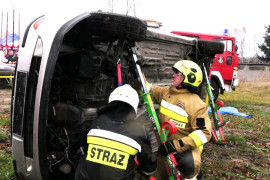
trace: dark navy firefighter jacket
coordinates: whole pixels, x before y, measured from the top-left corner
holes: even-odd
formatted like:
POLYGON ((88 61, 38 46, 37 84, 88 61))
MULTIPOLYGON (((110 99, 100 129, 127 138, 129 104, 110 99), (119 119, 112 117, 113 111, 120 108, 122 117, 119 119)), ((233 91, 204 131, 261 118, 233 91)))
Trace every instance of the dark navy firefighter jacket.
POLYGON ((134 170, 136 166, 134 159, 136 157, 139 164, 139 172, 144 175, 149 176, 154 173, 157 166, 156 161, 156 155, 152 153, 151 147, 147 132, 139 122, 134 120, 136 114, 133 108, 129 104, 118 101, 114 101, 98 111, 98 118, 93 121, 91 128, 87 136, 88 150, 81 160, 76 170, 75 179, 80 180, 134 180, 134 170))

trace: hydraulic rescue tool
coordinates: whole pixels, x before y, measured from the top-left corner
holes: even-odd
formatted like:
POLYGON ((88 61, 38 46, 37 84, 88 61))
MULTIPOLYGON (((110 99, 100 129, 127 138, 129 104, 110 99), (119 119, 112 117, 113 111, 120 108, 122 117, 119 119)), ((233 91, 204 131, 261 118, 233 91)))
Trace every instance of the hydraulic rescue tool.
POLYGON ((206 104, 210 105, 211 110, 212 114, 213 121, 214 127, 212 130, 212 134, 216 142, 219 143, 223 144, 225 140, 224 133, 223 135, 222 127, 227 123, 224 123, 221 115, 219 111, 219 108, 224 106, 224 105, 223 101, 217 101, 215 104, 214 100, 214 97, 212 92, 212 88, 210 84, 211 77, 207 75, 207 71, 204 64, 203 65, 206 82, 205 84, 206 86, 207 92, 206 97, 206 101, 205 99, 206 104))
MULTIPOLYGON (((133 53, 133 58, 135 62, 136 67, 135 70, 137 78, 140 83, 141 91, 141 95, 143 99, 147 109, 148 115, 155 127, 154 128, 156 138, 159 145, 164 142, 168 140, 168 136, 176 132, 176 127, 174 123, 172 122, 165 122, 160 126, 159 120, 158 120, 153 103, 153 102, 146 86, 146 83, 143 76, 140 65, 138 63, 135 49, 134 48, 132 49, 133 53)), ((180 180, 182 176, 181 176, 180 172, 176 167, 177 163, 173 154, 171 152, 168 156, 167 154, 166 160, 164 161, 166 169, 168 174, 169 180, 180 180)))

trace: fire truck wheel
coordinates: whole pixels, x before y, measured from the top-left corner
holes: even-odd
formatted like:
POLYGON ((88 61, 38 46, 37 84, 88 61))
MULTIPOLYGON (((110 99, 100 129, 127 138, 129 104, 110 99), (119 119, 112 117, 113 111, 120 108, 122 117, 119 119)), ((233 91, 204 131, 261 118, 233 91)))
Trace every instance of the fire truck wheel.
POLYGON ((219 95, 219 87, 217 83, 213 81, 211 81, 211 87, 213 88, 212 92, 214 96, 214 101, 215 103, 219 95))
POLYGON ((7 87, 8 86, 8 82, 7 79, 1 78, 0 79, 0 89, 3 89, 7 87))
POLYGON ((121 38, 129 40, 140 41, 144 40, 146 36, 147 27, 146 23, 142 20, 135 17, 117 14, 101 13, 91 13, 91 16, 87 19, 88 29, 92 35, 103 36, 107 36, 110 38, 121 38))
POLYGON ((219 42, 203 40, 198 40, 198 49, 201 54, 212 54, 210 55, 218 54, 222 54, 224 50, 224 44, 219 42))

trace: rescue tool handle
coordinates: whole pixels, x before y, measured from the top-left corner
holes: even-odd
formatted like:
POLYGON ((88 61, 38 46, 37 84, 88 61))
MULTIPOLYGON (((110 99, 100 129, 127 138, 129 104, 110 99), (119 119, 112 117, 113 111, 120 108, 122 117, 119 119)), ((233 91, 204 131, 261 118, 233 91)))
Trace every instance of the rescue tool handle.
MULTIPOLYGON (((160 134, 160 126, 159 121, 156 114, 155 110, 150 94, 147 89, 146 86, 146 84, 139 64, 137 64, 137 61, 136 52, 134 48, 132 48, 133 54, 133 58, 136 68, 135 70, 136 74, 137 77, 141 84, 142 96, 143 99, 147 109, 148 115, 152 120, 152 121, 155 125, 156 128, 154 130, 156 133, 156 137, 159 144, 167 139, 167 136, 166 138, 160 134)), ((177 180, 180 178, 177 178, 177 173, 174 165, 172 160, 170 159, 173 157, 167 156, 166 159, 165 164, 169 179, 170 180, 177 180)))
POLYGON ((121 67, 120 58, 117 63, 117 70, 118 82, 118 86, 122 86, 122 80, 121 71, 121 67))
POLYGON ((210 100, 210 104, 209 102, 212 112, 212 114, 214 122, 215 132, 213 129, 212 132, 213 136, 217 142, 219 142, 223 143, 225 140, 221 126, 222 123, 223 125, 223 120, 221 115, 218 109, 220 108, 218 107, 224 106, 224 103, 222 102, 217 102, 215 105, 213 94, 211 89, 210 80, 207 74, 207 73, 204 63, 203 65, 205 76, 205 78, 207 82, 206 84, 207 94, 210 100))
POLYGON ((214 104, 214 100, 212 92, 212 88, 210 84, 210 80, 207 74, 207 71, 205 66, 203 62, 203 65, 204 71, 206 82, 207 93, 208 95, 210 100, 210 104, 214 104))

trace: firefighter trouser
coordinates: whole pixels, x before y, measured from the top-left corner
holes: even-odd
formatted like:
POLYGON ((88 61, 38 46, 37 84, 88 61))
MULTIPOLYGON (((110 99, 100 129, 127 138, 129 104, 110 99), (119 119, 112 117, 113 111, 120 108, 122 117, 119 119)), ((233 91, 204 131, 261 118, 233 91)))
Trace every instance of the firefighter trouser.
MULTIPOLYGON (((191 178, 198 174, 200 169, 201 161, 201 151, 198 149, 200 148, 194 148, 196 149, 186 151, 180 154, 176 154, 175 157, 178 164, 177 166, 181 173, 185 178, 191 178)), ((154 175, 153 175, 156 179, 157 180, 168 180, 168 176, 164 163, 165 158, 158 156, 158 166, 156 171, 154 175)))

